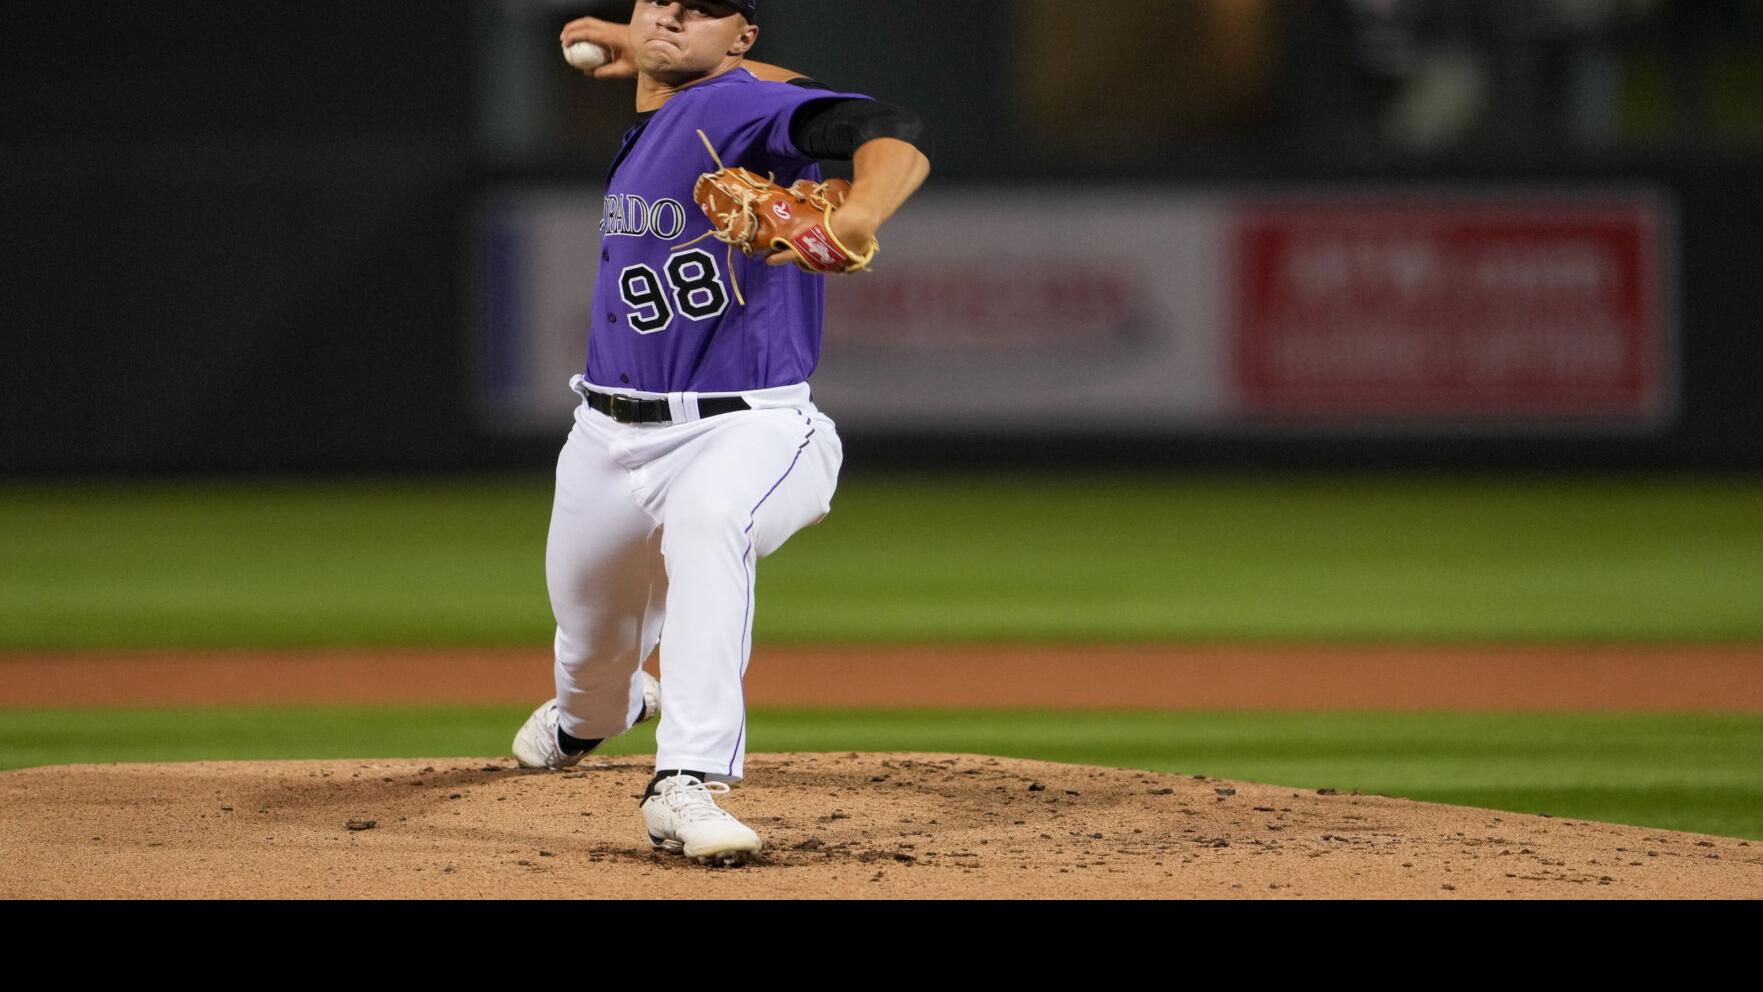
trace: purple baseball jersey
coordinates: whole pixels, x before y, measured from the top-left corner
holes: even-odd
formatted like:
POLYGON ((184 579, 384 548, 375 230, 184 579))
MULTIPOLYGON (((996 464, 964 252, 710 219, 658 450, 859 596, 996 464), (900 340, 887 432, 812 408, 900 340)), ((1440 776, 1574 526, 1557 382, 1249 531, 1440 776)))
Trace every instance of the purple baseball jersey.
POLYGON ((731 265, 727 246, 710 238, 681 250, 712 227, 691 196, 698 176, 717 168, 696 132, 703 130, 726 165, 745 167, 787 186, 801 178, 821 179, 818 164, 796 149, 789 134, 792 115, 803 104, 818 100, 868 97, 759 80, 741 68, 680 92, 628 132, 608 179, 601 230, 603 254, 594 296, 586 373, 589 384, 649 392, 736 392, 804 383, 819 364, 824 309, 824 278, 789 266, 775 268, 735 251, 731 265), (736 301, 731 277, 737 280, 747 305, 736 301))

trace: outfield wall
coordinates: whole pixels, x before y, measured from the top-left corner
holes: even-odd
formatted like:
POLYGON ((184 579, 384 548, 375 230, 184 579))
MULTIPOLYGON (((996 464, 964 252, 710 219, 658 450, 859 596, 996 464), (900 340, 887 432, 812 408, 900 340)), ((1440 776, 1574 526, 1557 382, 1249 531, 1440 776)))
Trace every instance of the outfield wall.
MULTIPOLYGON (((1163 144, 1114 147, 1090 132, 1062 141, 1027 126, 1013 100, 1011 17, 1032 5, 983 0, 999 31, 925 37, 916 19, 859 5, 836 23, 791 4, 768 16, 765 55, 920 109, 937 135, 936 171, 926 193, 886 231, 881 274, 840 288, 821 392, 852 443, 847 467, 1033 465, 1292 467, 1763 468, 1763 384, 1754 355, 1763 288, 1754 266, 1763 218, 1763 164, 1754 143, 1721 144, 1688 97, 1656 138, 1599 150, 1553 139, 1538 104, 1510 121, 1517 140, 1424 157, 1385 153, 1335 128, 1320 101, 1340 73, 1310 64, 1341 50, 1300 30, 1276 47, 1286 61, 1242 131, 1172 128, 1163 144), (1359 205, 1338 216, 1385 227, 1313 255, 1307 283, 1266 278, 1332 201, 1359 205), (1465 261, 1494 242, 1555 237, 1543 265, 1465 261), (1535 207, 1518 225, 1477 234, 1447 229, 1492 203, 1535 207), (1573 228, 1590 201, 1615 199, 1620 221, 1604 234, 1573 228), (1422 249, 1391 248, 1422 209, 1451 214, 1421 234, 1422 249), (1419 271, 1423 291, 1394 308, 1373 297, 1419 271), (1518 324, 1463 317, 1513 305, 1518 324), (1495 279, 1463 297, 1483 264, 1495 279)), ((549 469, 566 422, 548 427, 582 344, 554 334, 514 388, 484 379, 478 222, 486 205, 513 190, 591 197, 630 114, 627 92, 584 83, 554 56, 558 20, 622 3, 395 4, 232 5, 173 1, 105 11, 105 30, 132 42, 93 59, 90 9, 76 4, 20 3, 5 37, 7 85, 0 88, 0 228, 9 252, 0 288, 0 476, 127 472, 549 469), (379 58, 388 50, 421 50, 422 59, 379 58)), ((925 0, 898 0, 926 17, 944 9, 925 0)))
MULTIPOLYGON (((1478 431, 1535 439, 1657 435, 1670 427, 1678 406, 1675 224, 1669 198, 1656 191, 1589 187, 1497 192, 1415 192, 1398 188, 1264 193, 1137 190, 1073 191, 1050 199, 1039 192, 1000 187, 959 193, 929 191, 887 227, 887 253, 872 274, 829 281, 826 342, 815 394, 848 431, 872 434, 1036 436, 1085 433, 1084 424, 1150 438, 1205 431, 1255 436, 1446 436, 1478 431)), ((590 317, 601 206, 597 190, 509 192, 488 198, 475 227, 477 386, 484 428, 547 435, 567 419, 574 396, 559 388, 559 369, 579 368, 590 317)))

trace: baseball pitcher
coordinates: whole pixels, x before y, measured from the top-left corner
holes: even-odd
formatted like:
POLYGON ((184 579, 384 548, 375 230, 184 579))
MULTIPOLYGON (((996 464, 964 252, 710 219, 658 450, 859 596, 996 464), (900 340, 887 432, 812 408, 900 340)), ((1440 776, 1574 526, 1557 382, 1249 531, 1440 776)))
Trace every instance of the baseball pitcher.
POLYGON ((559 461, 546 558, 548 587, 555 617, 555 697, 538 708, 514 738, 514 754, 527 767, 557 769, 574 765, 604 741, 659 713, 657 769, 640 805, 652 845, 712 864, 742 864, 761 851, 761 838, 713 801, 742 778, 746 737, 743 677, 749 660, 757 562, 828 513, 843 455, 834 423, 813 404, 808 383, 820 357, 825 274, 860 270, 876 258, 877 232, 929 176, 922 123, 910 113, 855 93, 834 92, 785 70, 745 59, 759 36, 758 0, 638 0, 629 26, 588 18, 570 22, 561 36, 572 62, 597 78, 636 78, 636 116, 608 173, 585 372, 570 383, 583 398, 559 461), (817 160, 851 159, 853 182, 822 182, 817 160), (659 645, 667 699, 641 666, 659 645))

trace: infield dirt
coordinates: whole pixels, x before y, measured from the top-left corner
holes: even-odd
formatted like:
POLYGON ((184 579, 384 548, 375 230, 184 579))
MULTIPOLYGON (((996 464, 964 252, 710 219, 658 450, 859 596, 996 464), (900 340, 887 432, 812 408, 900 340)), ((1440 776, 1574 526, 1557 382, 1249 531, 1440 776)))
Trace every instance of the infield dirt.
POLYGON ((1737 839, 1137 771, 954 755, 910 754, 785 754, 751 756, 748 780, 722 803, 767 838, 762 864, 718 871, 650 850, 635 803, 652 766, 646 758, 609 759, 563 774, 520 771, 507 759, 43 767, 0 774, 0 898, 77 897, 561 898, 818 897, 891 898, 1269 898, 1536 898, 1763 897, 1763 848, 1737 839))
MULTIPOLYGON (((990 707, 1325 710, 1338 709, 1614 712, 1763 712, 1763 645, 1245 645, 952 645, 758 648, 743 685, 748 705, 806 707, 990 707)), ((0 654, 0 707, 344 704, 506 704, 526 708, 554 692, 549 646, 526 648, 0 654)))

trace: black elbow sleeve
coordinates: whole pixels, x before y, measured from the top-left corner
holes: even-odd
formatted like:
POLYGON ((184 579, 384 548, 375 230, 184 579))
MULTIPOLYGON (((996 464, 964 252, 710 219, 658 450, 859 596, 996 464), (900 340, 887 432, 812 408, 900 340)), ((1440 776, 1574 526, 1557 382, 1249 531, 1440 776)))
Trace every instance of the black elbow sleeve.
POLYGON ((911 111, 878 101, 862 99, 833 99, 805 104, 793 115, 790 130, 792 141, 803 154, 819 159, 849 160, 864 143, 881 138, 893 138, 912 144, 928 157, 933 155, 927 127, 921 118, 911 111))

